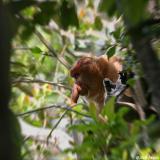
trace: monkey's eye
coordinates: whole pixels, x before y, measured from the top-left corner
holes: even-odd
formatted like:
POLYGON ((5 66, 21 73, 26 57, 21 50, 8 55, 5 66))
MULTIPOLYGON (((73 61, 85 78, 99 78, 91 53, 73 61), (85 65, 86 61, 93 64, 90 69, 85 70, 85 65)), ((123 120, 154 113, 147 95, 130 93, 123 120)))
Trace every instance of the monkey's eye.
POLYGON ((79 75, 78 73, 74 74, 73 78, 74 77, 76 80, 79 76, 79 75))

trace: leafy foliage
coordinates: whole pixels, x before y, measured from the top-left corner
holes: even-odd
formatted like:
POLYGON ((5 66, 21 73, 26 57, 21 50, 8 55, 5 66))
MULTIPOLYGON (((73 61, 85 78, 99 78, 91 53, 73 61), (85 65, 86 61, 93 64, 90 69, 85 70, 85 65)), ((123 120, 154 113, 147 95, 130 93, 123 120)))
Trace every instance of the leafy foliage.
POLYGON ((115 97, 112 97, 109 101, 104 107, 103 111, 102 112, 103 117, 107 119, 107 121, 102 123, 102 122, 97 119, 95 119, 95 115, 91 114, 93 119, 89 121, 85 121, 84 123, 80 123, 73 125, 68 129, 71 131, 75 131, 80 133, 84 135, 83 140, 81 144, 74 144, 74 148, 66 151, 71 151, 80 155, 80 158, 83 159, 89 160, 90 159, 107 159, 111 160, 132 159, 134 160, 139 154, 139 152, 137 148, 137 141, 139 141, 139 137, 140 137, 139 133, 141 129, 141 127, 151 122, 151 119, 145 122, 143 121, 137 120, 139 121, 134 121, 132 125, 130 126, 126 122, 124 118, 124 116, 128 113, 128 109, 122 106, 122 108, 117 112, 114 111, 114 103, 115 97))

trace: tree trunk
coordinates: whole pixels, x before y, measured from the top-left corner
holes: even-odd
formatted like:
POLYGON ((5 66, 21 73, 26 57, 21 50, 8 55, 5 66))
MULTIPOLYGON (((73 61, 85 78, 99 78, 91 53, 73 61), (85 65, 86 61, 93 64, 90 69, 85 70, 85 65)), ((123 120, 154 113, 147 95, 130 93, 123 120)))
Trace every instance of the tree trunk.
POLYGON ((20 154, 21 138, 20 133, 20 129, 19 124, 14 114, 10 111, 9 107, 10 91, 10 78, 9 74, 10 64, 11 42, 12 38, 11 23, 11 18, 8 12, 7 13, 7 9, 1 1, 0 2, 0 160, 19 160, 21 159, 20 154))

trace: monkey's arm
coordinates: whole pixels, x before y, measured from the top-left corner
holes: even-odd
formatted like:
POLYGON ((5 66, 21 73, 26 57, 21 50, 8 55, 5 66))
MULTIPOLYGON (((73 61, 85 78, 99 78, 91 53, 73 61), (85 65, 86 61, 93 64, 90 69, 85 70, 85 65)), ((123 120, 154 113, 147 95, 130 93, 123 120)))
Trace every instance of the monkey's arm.
POLYGON ((73 86, 71 96, 71 103, 73 106, 76 102, 77 103, 81 89, 81 87, 77 84, 75 83, 73 86))

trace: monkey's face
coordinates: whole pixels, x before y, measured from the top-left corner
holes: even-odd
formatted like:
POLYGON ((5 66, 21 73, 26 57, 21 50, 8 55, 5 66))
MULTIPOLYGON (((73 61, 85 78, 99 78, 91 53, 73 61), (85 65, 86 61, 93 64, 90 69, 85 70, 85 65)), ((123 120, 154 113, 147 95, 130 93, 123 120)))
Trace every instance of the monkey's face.
POLYGON ((103 81, 99 71, 99 69, 94 58, 90 57, 82 57, 81 59, 77 61, 73 67, 71 68, 70 72, 71 76, 75 79, 75 83, 79 85, 81 89, 80 92, 81 95, 87 95, 89 91, 95 90, 96 89, 98 84, 103 81))

